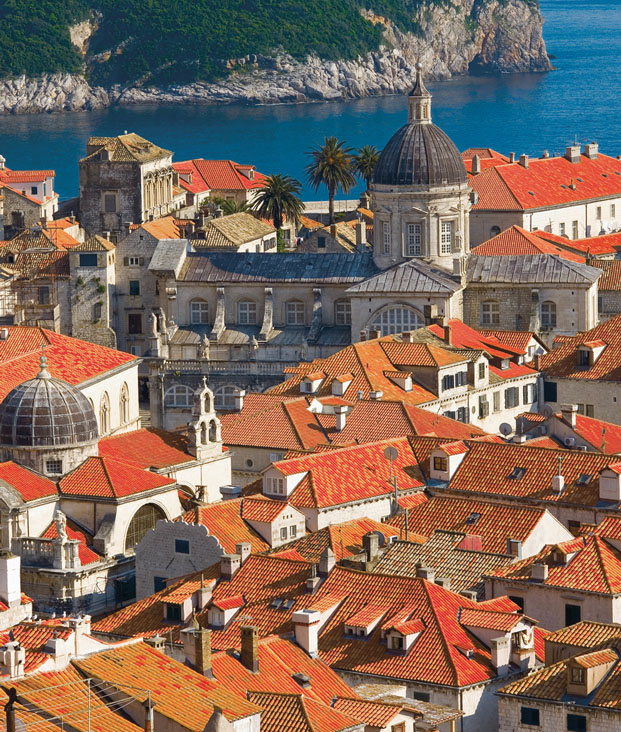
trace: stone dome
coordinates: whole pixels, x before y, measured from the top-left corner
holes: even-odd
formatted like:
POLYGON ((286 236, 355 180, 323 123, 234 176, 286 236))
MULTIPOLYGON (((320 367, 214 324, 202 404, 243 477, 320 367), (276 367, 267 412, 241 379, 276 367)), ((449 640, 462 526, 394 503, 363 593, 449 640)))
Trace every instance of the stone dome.
POLYGON ((45 356, 41 356, 41 371, 35 378, 22 383, 11 390, 0 405, 0 444, 5 447, 65 448, 95 441, 99 436, 96 417, 88 398, 79 390, 63 380, 52 378, 47 369, 45 356))
POLYGON ((461 156, 456 146, 446 134, 434 124, 420 124, 408 122, 395 133, 384 148, 375 169, 373 183, 392 186, 409 185, 440 185, 463 184, 467 182, 467 173, 461 156))

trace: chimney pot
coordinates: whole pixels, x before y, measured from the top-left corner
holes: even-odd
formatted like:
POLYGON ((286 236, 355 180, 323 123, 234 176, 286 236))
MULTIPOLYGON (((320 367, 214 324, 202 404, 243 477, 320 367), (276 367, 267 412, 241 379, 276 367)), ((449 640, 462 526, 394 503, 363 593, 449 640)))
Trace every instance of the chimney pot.
POLYGON ((512 153, 509 153, 509 161, 510 163, 514 163, 516 158, 516 156, 514 152, 510 152, 512 153))
POLYGON ((479 174, 481 171, 481 163, 480 158, 478 154, 475 154, 472 159, 471 164, 471 170, 472 174, 479 174))
POLYGON ((259 630, 257 626, 241 626, 241 662, 247 669, 253 673, 259 672, 259 660, 258 637, 259 630))
POLYGON ((575 404, 561 404, 560 407, 561 411, 561 415, 564 421, 571 427, 575 429, 577 420, 578 406, 575 404))
POLYGON ((526 169, 530 168, 529 167, 529 156, 526 154, 521 154, 519 158, 519 165, 520 165, 526 169))
POLYGON ((220 569, 221 579, 227 580, 231 580, 241 565, 241 558, 239 554, 225 554, 221 556, 220 565, 220 569))
POLYGON ((234 402, 235 410, 241 412, 243 409, 244 399, 246 395, 246 391, 242 389, 236 389, 234 396, 234 402))

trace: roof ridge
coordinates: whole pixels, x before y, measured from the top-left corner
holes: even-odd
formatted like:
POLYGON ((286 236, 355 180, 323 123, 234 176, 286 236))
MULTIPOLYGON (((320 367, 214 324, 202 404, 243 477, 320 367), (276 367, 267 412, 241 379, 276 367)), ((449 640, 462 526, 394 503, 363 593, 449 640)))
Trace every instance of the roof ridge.
POLYGON ((494 172, 496 175, 502 182, 506 189, 506 190, 513 199, 518 206, 523 210, 527 208, 518 198, 513 192, 513 191, 500 170, 506 166, 512 166, 516 164, 508 162, 503 165, 494 166, 482 171, 479 175, 483 175, 489 172, 494 172))

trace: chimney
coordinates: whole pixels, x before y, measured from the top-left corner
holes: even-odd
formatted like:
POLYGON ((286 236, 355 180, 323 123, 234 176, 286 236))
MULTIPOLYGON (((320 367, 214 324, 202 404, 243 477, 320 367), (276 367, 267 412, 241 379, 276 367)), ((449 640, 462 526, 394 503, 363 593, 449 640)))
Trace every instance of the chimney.
POLYGON ((585 145, 584 152, 587 158, 592 159, 597 159, 598 155, 598 143, 594 141, 585 145))
POLYGON ((459 593, 459 594, 464 597, 474 602, 477 602, 477 593, 474 591, 468 590, 464 590, 459 593))
POLYGON ((543 159, 546 159, 550 157, 550 155, 548 150, 544 150, 542 156, 543 159))
POLYGON ((369 340, 378 339, 381 337, 381 330, 377 329, 373 329, 369 331, 369 340))
POLYGON ((533 355, 533 367, 535 371, 541 371, 541 354, 537 353, 533 355))
POLYGON ((374 390, 369 392, 369 398, 373 400, 381 400, 381 399, 383 395, 383 391, 381 390, 374 390))
POLYGON ((531 565, 531 570, 530 574, 532 580, 542 582, 546 581, 548 577, 548 564, 536 562, 531 565))
POLYGON ((366 341, 366 330, 361 330, 360 333, 360 342, 362 342, 366 341))
POLYGON ((424 305, 423 310, 424 315, 425 325, 431 325, 438 314, 437 305, 424 305))
MULTIPOLYGON (((307 578, 306 583, 306 590, 311 593, 317 590, 321 583, 321 578, 314 573, 311 577, 307 578)), ((317 565, 312 565, 314 569, 317 565)))
POLYGON ((76 218, 72 211, 72 213, 69 218, 72 225, 76 223, 76 218))
POLYGON ((205 608, 212 598, 212 592, 215 581, 211 580, 206 584, 202 575, 201 576, 201 584, 197 592, 197 604, 199 609, 202 610, 205 608))
POLYGON ((504 636, 496 638, 490 640, 491 657, 491 662, 495 669, 496 669, 497 675, 502 676, 507 674, 509 670, 510 650, 510 639, 504 636))
POLYGON ((7 675, 12 679, 19 678, 24 675, 25 657, 25 649, 20 646, 19 642, 15 641, 9 641, 0 652, 0 671, 4 671, 3 675, 7 675))
POLYGON ((565 480, 563 476, 559 474, 552 477, 552 490, 556 493, 560 493, 563 491, 565 484, 565 480))
POLYGON ((561 404, 560 406, 562 419, 571 427, 575 429, 576 428, 576 424, 578 408, 577 404, 561 404))
POLYGON ((199 673, 209 678, 213 678, 211 640, 211 630, 197 627, 183 629, 182 632, 184 647, 185 663, 199 673))
POLYGON ((441 587, 447 590, 450 590, 451 586, 451 582, 450 578, 446 578, 438 577, 435 581, 436 584, 441 587))
POLYGON ((414 341, 414 335, 412 331, 406 331, 402 333, 402 342, 407 343, 413 343, 414 341))
POLYGON ((379 554, 379 537, 377 533, 373 532, 369 532, 362 537, 364 551, 366 552, 368 562, 372 562, 376 560, 379 554))
POLYGON ((333 551, 328 546, 320 556, 319 567, 319 574, 322 576, 327 576, 331 571, 334 567, 336 563, 333 551))
POLYGON ((8 340, 9 334, 9 329, 5 327, 0 329, 0 340, 4 341, 8 340))
POLYGON ((0 598, 7 606, 12 607, 18 606, 21 602, 20 558, 8 551, 0 552, 0 598))
POLYGON ((471 164, 471 173, 475 175, 480 173, 481 171, 481 165, 480 158, 478 154, 475 154, 472 159, 471 164))
POLYGON ((527 169, 529 168, 529 156, 526 154, 521 154, 519 158, 519 165, 527 169))
POLYGON ((356 246, 359 251, 364 252, 366 248, 367 241, 366 232, 366 224, 364 220, 359 220, 356 224, 355 228, 356 236, 356 246))
POLYGON ((576 163, 580 162, 580 145, 567 146, 564 157, 572 163, 576 163))
POLYGON ((421 566, 416 566, 416 576, 420 578, 424 579, 434 584, 435 578, 435 571, 433 568, 421 566))
POLYGON ((234 405, 235 411, 241 412, 243 408, 244 399, 246 395, 246 391, 242 389, 236 389, 234 395, 234 405))
POLYGON ((520 559, 522 558, 522 541, 518 540, 508 539, 507 542, 507 554, 508 554, 517 558, 520 559))
POLYGON ((337 229, 336 224, 331 224, 330 227, 330 234, 335 240, 337 233, 337 229))
POLYGON ((221 579, 226 580, 231 580, 241 565, 241 558, 239 554, 225 554, 221 556, 220 565, 220 571, 221 579))
POLYGON ((339 432, 343 431, 345 429, 347 418, 347 407, 343 405, 335 407, 334 410, 336 417, 336 431, 339 432))
POLYGON ((145 710, 144 727, 144 732, 153 732, 154 713, 153 715, 154 704, 149 695, 143 704, 145 710))
POLYGON ((253 673, 259 672, 259 661, 258 636, 259 630, 257 626, 241 626, 241 654, 240 658, 241 662, 247 669, 253 673))
POLYGON ((303 610, 294 612, 292 617, 295 627, 295 639, 298 645, 302 647, 311 657, 316 657, 318 653, 318 639, 321 615, 317 610, 304 609, 303 610))
POLYGON ((516 156, 514 152, 510 152, 512 153, 509 153, 509 161, 510 163, 514 163, 516 158, 516 156))
POLYGON ((229 722, 223 712, 222 708, 214 704, 213 707, 213 714, 212 714, 202 732, 234 732, 235 728, 233 723, 229 722))
POLYGON ((444 329, 444 341, 447 345, 451 345, 452 343, 452 326, 447 323, 447 324, 444 329))
POLYGON ((236 548, 236 554, 240 556, 242 566, 246 559, 250 556, 252 548, 250 542, 244 542, 236 544, 235 550, 236 548))
POLYGON ((148 638, 144 638, 144 642, 148 645, 161 653, 165 653, 166 638, 157 634, 148 638))

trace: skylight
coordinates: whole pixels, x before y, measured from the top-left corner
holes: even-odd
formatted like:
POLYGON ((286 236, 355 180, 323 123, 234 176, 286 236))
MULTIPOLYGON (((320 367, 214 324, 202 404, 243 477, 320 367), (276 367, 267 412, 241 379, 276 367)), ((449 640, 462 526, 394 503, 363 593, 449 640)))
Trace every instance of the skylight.
POLYGON ((481 514, 476 512, 473 512, 467 517, 466 522, 469 525, 474 525, 477 523, 481 516, 481 514))
POLYGON ((576 482, 577 482, 578 485, 588 485, 591 479, 591 475, 587 474, 581 474, 576 482))
POLYGON ((524 476, 526 472, 526 468, 520 467, 515 467, 512 471, 510 475, 507 477, 510 479, 519 480, 524 476))

